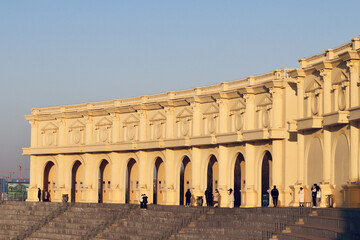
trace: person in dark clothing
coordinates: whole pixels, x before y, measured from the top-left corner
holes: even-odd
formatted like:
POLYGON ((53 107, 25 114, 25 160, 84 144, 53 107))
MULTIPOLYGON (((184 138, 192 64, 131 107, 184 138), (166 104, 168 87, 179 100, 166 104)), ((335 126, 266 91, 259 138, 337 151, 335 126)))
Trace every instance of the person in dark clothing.
POLYGON ((208 188, 205 192, 205 194, 206 202, 207 206, 211 206, 210 199, 210 195, 211 197, 210 193, 211 194, 208 188))
POLYGON ((186 201, 186 205, 184 206, 189 207, 190 206, 191 196, 191 194, 190 189, 188 189, 185 195, 186 201))
POLYGON ((148 201, 147 200, 148 198, 145 193, 143 196, 143 209, 147 210, 145 209, 147 209, 147 203, 148 201))
POLYGON ((42 189, 38 188, 38 195, 39 203, 41 200, 41 190, 42 189))
POLYGON ((316 202, 317 190, 317 184, 314 184, 311 188, 312 195, 313 207, 316 207, 317 206, 316 202))
POLYGON ((279 191, 277 190, 275 184, 273 188, 271 191, 271 195, 273 199, 273 203, 274 207, 277 207, 278 201, 279 191))

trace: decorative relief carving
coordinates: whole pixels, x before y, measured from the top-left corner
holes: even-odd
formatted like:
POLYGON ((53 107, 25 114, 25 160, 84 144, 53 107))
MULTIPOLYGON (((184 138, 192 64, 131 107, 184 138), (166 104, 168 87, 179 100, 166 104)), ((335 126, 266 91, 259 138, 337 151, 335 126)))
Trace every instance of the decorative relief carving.
POLYGON ((185 108, 177 115, 176 120, 178 132, 179 133, 178 135, 182 137, 187 136, 189 135, 192 122, 193 114, 188 108, 185 108))
POLYGON ((44 128, 42 128, 41 132, 43 140, 43 145, 46 146, 56 146, 57 144, 58 132, 58 128, 55 124, 50 122, 51 123, 46 124, 44 128))
POLYGON ((85 136, 85 124, 78 120, 77 120, 69 127, 70 143, 73 144, 84 144, 85 136))
POLYGON ((139 120, 135 115, 131 114, 123 123, 124 130, 125 134, 125 141, 135 141, 137 140, 139 124, 140 121, 139 120))
POLYGON ((164 116, 161 112, 157 112, 150 120, 151 132, 154 140, 155 139, 159 139, 163 137, 165 135, 164 130, 165 130, 166 116, 164 116))
POLYGON ((317 115, 319 112, 319 94, 317 94, 314 92, 311 96, 311 110, 313 115, 317 115))
POLYGON ((210 105, 203 114, 203 119, 207 128, 207 133, 212 134, 216 133, 217 119, 219 115, 219 110, 217 105, 215 104, 210 104, 210 105))
POLYGON ((230 108, 230 114, 229 114, 231 121, 233 127, 232 128, 233 130, 240 131, 242 130, 244 123, 244 117, 246 109, 246 104, 243 99, 240 99, 236 101, 235 102, 230 108))
POLYGON ((340 111, 344 111, 346 108, 346 103, 345 88, 341 87, 340 89, 339 87, 338 94, 338 106, 340 111))
POLYGON ((100 143, 110 143, 111 141, 111 133, 112 121, 104 117, 99 122, 95 124, 95 128, 97 136, 97 142, 100 143))

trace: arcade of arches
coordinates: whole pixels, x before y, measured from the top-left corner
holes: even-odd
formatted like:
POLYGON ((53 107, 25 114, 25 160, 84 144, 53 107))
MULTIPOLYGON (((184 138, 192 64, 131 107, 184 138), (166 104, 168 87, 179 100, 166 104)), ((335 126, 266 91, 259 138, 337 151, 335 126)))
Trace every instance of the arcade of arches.
POLYGON ((23 149, 23 153, 30 156, 30 186, 28 190, 28 201, 37 201, 37 188, 49 191, 51 201, 60 202, 65 194, 71 202, 138 203, 142 193, 148 195, 150 204, 183 205, 187 188, 193 193, 193 201, 207 190, 220 192, 220 206, 225 207, 229 206, 227 189, 234 189, 235 207, 268 206, 269 192, 275 184, 280 191, 279 206, 298 206, 298 193, 300 186, 306 190, 306 201, 311 201, 310 187, 316 182, 322 189, 322 207, 326 206, 326 195, 334 193, 335 207, 360 207, 360 153, 359 149, 360 95, 360 39, 353 39, 349 43, 308 58, 300 59, 300 69, 282 69, 261 75, 216 85, 154 95, 75 105, 32 109, 31 115, 25 116, 31 125, 31 147, 23 149))

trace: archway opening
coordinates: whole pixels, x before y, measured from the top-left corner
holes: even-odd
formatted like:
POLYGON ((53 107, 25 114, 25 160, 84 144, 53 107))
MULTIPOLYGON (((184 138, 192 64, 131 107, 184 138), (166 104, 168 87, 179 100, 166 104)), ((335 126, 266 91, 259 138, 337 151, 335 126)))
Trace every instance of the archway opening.
POLYGON ((241 203, 241 191, 242 187, 245 183, 245 160, 242 154, 240 153, 239 153, 236 160, 234 168, 234 207, 240 207, 241 203))
POLYGON ((136 191, 139 187, 139 183, 138 166, 137 162, 133 159, 131 158, 128 162, 126 172, 126 182, 125 201, 127 203, 136 203, 137 199, 137 195, 136 197, 137 192, 136 191))
POLYGON ((192 184, 192 167, 190 159, 186 156, 183 160, 181 164, 180 175, 180 205, 184 205, 185 203, 184 198, 185 200, 185 194, 187 190, 191 188, 192 184))
MULTIPOLYGON (((208 165, 207 170, 207 189, 213 196, 216 188, 217 190, 218 186, 219 172, 218 167, 218 163, 216 157, 213 155, 211 155, 208 165)), ((209 205, 211 206, 213 205, 212 198, 212 197, 208 200, 210 200, 209 205)))
POLYGON ((163 201, 163 191, 165 187, 165 170, 164 163, 160 157, 158 157, 155 162, 154 167, 153 174, 154 172, 153 179, 153 204, 161 204, 163 201))
POLYGON ((104 203, 108 202, 109 198, 110 180, 110 166, 107 160, 102 160, 102 161, 99 168, 99 172, 98 191, 98 202, 100 203, 104 203))
POLYGON ((72 173, 71 180, 72 178, 71 191, 71 202, 77 202, 81 201, 81 195, 83 187, 84 171, 83 165, 82 165, 80 161, 77 160, 74 164, 72 169, 72 173))
POLYGON ((319 138, 314 138, 311 143, 308 154, 307 167, 307 182, 308 186, 306 194, 307 202, 311 202, 311 186, 316 183, 316 184, 320 184, 323 180, 323 156, 322 145, 319 138))
POLYGON ((267 150, 263 158, 262 165, 261 185, 261 202, 263 207, 267 207, 269 204, 269 195, 268 190, 270 190, 270 186, 272 185, 272 175, 271 177, 272 171, 272 157, 270 153, 267 150))
MULTIPOLYGON (((49 161, 46 165, 44 170, 43 187, 43 191, 44 193, 47 192, 47 200, 50 201, 54 194, 55 182, 56 173, 55 168, 55 164, 51 161, 49 161)), ((44 199, 44 196, 43 197, 44 199)))
POLYGON ((349 166, 350 162, 349 149, 348 141, 345 135, 343 133, 339 138, 337 142, 335 153, 334 172, 334 176, 335 190, 334 188, 335 201, 336 207, 346 207, 346 204, 348 200, 348 196, 346 196, 344 190, 342 186, 346 185, 347 183, 350 179, 349 173, 350 169, 349 166))

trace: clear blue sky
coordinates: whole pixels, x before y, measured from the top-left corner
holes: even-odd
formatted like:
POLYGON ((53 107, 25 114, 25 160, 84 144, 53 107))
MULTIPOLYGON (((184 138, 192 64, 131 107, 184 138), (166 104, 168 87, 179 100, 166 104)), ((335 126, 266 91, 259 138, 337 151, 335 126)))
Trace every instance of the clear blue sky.
POLYGON ((22 164, 24 175, 29 175, 29 157, 21 155, 23 147, 28 147, 30 143, 30 126, 22 115, 29 115, 32 107, 45 107, 115 99, 185 89, 239 79, 251 75, 261 74, 280 68, 298 68, 297 59, 313 55, 348 42, 360 34, 360 0, 338 1, 239 1, 220 0, 170 1, 146 0, 142 1, 74 0, 51 1, 39 0, 8 1, 0 0, 0 105, 1 109, 0 128, 0 171, 18 171, 18 164, 22 164))

